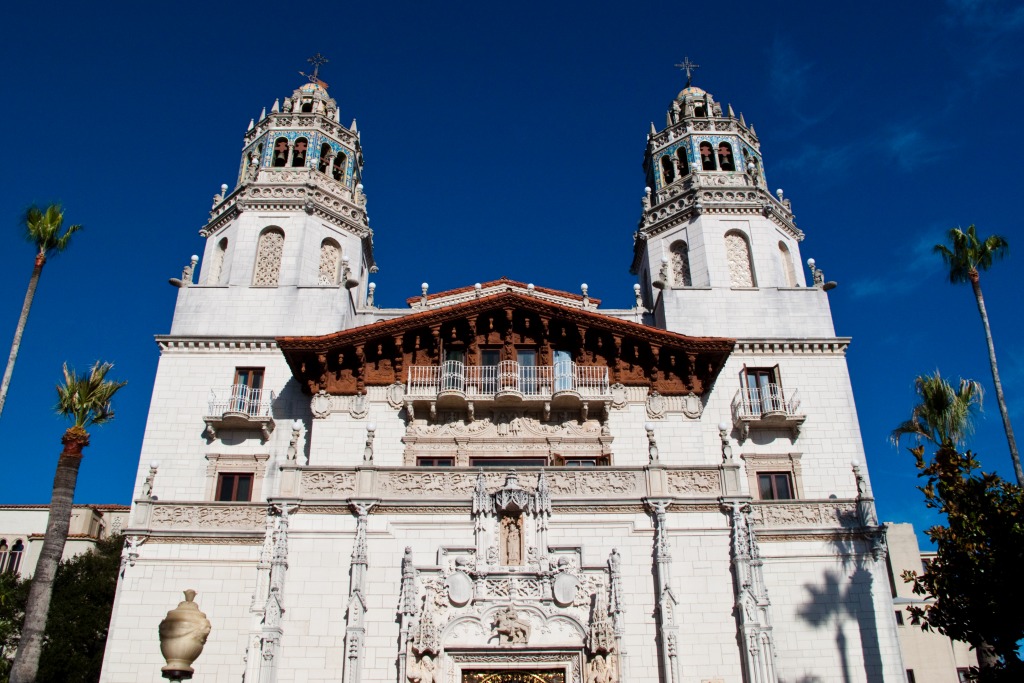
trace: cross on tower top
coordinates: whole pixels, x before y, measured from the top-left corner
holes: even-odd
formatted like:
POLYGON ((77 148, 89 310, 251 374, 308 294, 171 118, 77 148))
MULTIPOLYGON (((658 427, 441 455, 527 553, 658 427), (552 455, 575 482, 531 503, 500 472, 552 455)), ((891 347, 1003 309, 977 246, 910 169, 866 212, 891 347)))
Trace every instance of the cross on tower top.
POLYGON ((685 71, 687 75, 686 87, 691 86, 692 72, 700 67, 700 65, 694 63, 689 60, 687 55, 682 63, 674 65, 678 68, 685 71))
POLYGON ((318 75, 319 67, 329 62, 321 53, 317 52, 314 56, 307 59, 308 62, 313 65, 314 69, 312 74, 307 74, 303 72, 299 72, 301 75, 306 76, 311 83, 317 83, 319 80, 318 75))

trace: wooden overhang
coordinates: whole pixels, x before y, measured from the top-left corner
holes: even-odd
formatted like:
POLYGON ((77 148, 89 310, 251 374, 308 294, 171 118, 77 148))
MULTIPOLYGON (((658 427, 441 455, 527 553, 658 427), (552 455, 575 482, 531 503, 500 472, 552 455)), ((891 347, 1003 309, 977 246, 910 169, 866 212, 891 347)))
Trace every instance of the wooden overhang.
POLYGON ((320 336, 282 337, 276 339, 297 381, 309 395, 322 391, 334 395, 364 394, 366 387, 404 383, 410 366, 438 366, 448 349, 461 351, 467 365, 479 365, 482 348, 500 350, 500 360, 516 360, 517 349, 534 348, 537 352, 537 365, 552 365, 554 350, 569 351, 577 365, 608 367, 611 382, 631 386, 646 386, 664 395, 704 394, 712 385, 734 347, 735 339, 712 337, 692 337, 513 292, 504 292, 445 307, 414 312, 399 318, 320 336))

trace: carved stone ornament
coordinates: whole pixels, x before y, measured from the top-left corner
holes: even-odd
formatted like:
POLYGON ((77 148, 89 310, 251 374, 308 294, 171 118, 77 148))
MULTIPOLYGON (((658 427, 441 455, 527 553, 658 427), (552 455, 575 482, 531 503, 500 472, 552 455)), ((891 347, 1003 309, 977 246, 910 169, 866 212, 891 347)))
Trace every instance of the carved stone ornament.
POLYGON ((565 607, 573 603, 576 598, 579 582, 577 578, 571 574, 567 573, 561 573, 555 579, 553 583, 553 593, 554 601, 561 607, 565 607))
POLYGON ((652 391, 648 396, 646 404, 647 413, 650 418, 660 418, 664 417, 667 407, 667 402, 665 398, 656 391, 652 391))
POLYGON ((492 637, 496 637, 500 645, 524 645, 528 643, 531 635, 531 628, 528 622, 520 619, 515 609, 510 606, 495 613, 492 625, 492 637))
POLYGON ((669 491, 674 494, 714 496, 721 495, 722 491, 720 476, 718 470, 675 470, 667 472, 667 479, 669 491))
POLYGON ((703 404, 700 398, 692 392, 682 398, 682 412, 687 418, 696 419, 702 415, 703 409, 703 404))
POLYGON ((467 604, 472 598, 474 585, 471 577, 466 573, 462 571, 455 571, 446 578, 446 584, 449 600, 454 607, 461 607, 467 604))
POLYGON ((332 401, 331 397, 322 390, 311 398, 311 411, 315 419, 323 419, 328 417, 331 411, 332 401))
POLYGON ((614 408, 619 409, 625 408, 627 404, 627 388, 622 383, 617 383, 610 386, 612 400, 611 403, 614 408))
POLYGON ((340 495, 354 493, 356 486, 355 473, 345 472, 323 472, 307 471, 302 473, 302 490, 306 495, 311 494, 315 497, 332 497, 340 495))
POLYGON ((160 623, 158 629, 161 652, 167 663, 161 670, 166 678, 190 678, 194 671, 191 665, 201 654, 211 630, 211 624, 194 600, 196 591, 190 589, 183 592, 186 599, 173 608, 160 623))
POLYGON ((405 394, 405 385, 399 382, 396 382, 388 387, 386 393, 386 399, 390 407, 397 410, 403 406, 405 394))
POLYGON ((349 409, 350 416, 356 419, 364 419, 368 414, 368 397, 364 394, 356 394, 350 398, 349 409))

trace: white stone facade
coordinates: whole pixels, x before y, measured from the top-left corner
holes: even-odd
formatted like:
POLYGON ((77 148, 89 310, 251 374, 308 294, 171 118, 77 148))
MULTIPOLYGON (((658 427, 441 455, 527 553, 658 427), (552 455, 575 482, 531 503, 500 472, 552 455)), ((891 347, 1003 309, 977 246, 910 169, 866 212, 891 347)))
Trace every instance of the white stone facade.
MULTIPOLYGON (((589 298, 505 281, 412 299, 407 310, 372 306, 372 244, 358 172, 362 161, 357 132, 337 124, 337 107, 321 87, 298 89, 247 134, 240 184, 214 205, 199 279, 183 278, 170 334, 158 338, 161 352, 102 677, 105 683, 161 680, 155 625, 190 587, 214 626, 193 680, 271 682, 656 681, 681 682, 901 681, 904 677, 885 566, 884 530, 876 523, 845 355, 849 340, 835 335, 823 281, 805 286, 790 204, 766 192, 756 135, 702 91, 688 87, 673 103, 666 130, 649 137, 649 184, 633 262, 640 284, 636 309, 604 312, 589 298), (414 399, 408 383, 379 384, 366 373, 404 361, 356 344, 361 370, 348 377, 345 354, 282 352, 317 335, 360 335, 367 324, 390 325, 492 301, 527 306, 546 307, 578 326, 641 336, 651 330, 655 366, 620 382, 600 378, 592 401, 583 392, 565 400, 484 396, 475 400, 464 374, 450 388, 456 402, 414 399), (681 358, 663 359, 660 345, 697 343, 669 332, 729 342, 721 364, 699 390, 661 394, 652 389, 681 358), (659 173, 661 150, 696 147, 708 129, 729 140, 740 171, 700 170, 697 157, 670 182, 659 173), (259 236, 272 227, 284 235, 277 286, 255 285, 259 236), (736 288, 736 238, 741 233, 750 257, 749 281, 736 288), (273 167, 283 138, 286 163, 294 162, 302 138, 310 142, 303 166, 273 167), (318 153, 352 161, 340 179, 324 171, 318 153), (250 500, 218 500, 239 480, 252 489, 250 500), (324 267, 324 242, 330 239, 347 261, 324 267), (677 241, 686 241, 687 268, 671 261, 677 241), (494 467, 513 455, 526 465, 494 467), (359 390, 324 390, 348 381, 359 390), (258 386, 244 373, 262 368, 258 386)), ((398 332, 394 343, 419 347, 432 334, 398 332)), ((463 320, 455 313, 432 332, 436 340, 463 320)), ((692 380, 706 360, 696 352, 688 361, 692 380)))

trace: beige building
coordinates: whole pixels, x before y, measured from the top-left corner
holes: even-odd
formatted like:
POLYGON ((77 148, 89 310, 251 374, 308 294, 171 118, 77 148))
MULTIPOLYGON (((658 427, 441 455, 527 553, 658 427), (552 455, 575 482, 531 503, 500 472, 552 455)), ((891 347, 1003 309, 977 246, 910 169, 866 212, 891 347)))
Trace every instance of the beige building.
MULTIPOLYGON (((46 505, 0 505, 0 571, 12 572, 26 578, 33 574, 42 546, 50 508, 46 505)), ((125 527, 130 507, 121 505, 74 505, 68 539, 62 556, 65 560, 93 549, 98 541, 119 533, 125 527)))
POLYGON ((953 640, 937 632, 927 632, 912 624, 908 608, 913 605, 922 605, 925 601, 922 597, 914 594, 911 585, 901 578, 902 573, 907 570, 922 572, 926 563, 935 556, 935 552, 921 552, 913 526, 908 523, 887 523, 888 565, 900 645, 909 683, 957 683, 967 680, 966 675, 970 667, 977 666, 977 657, 968 644, 953 640))

